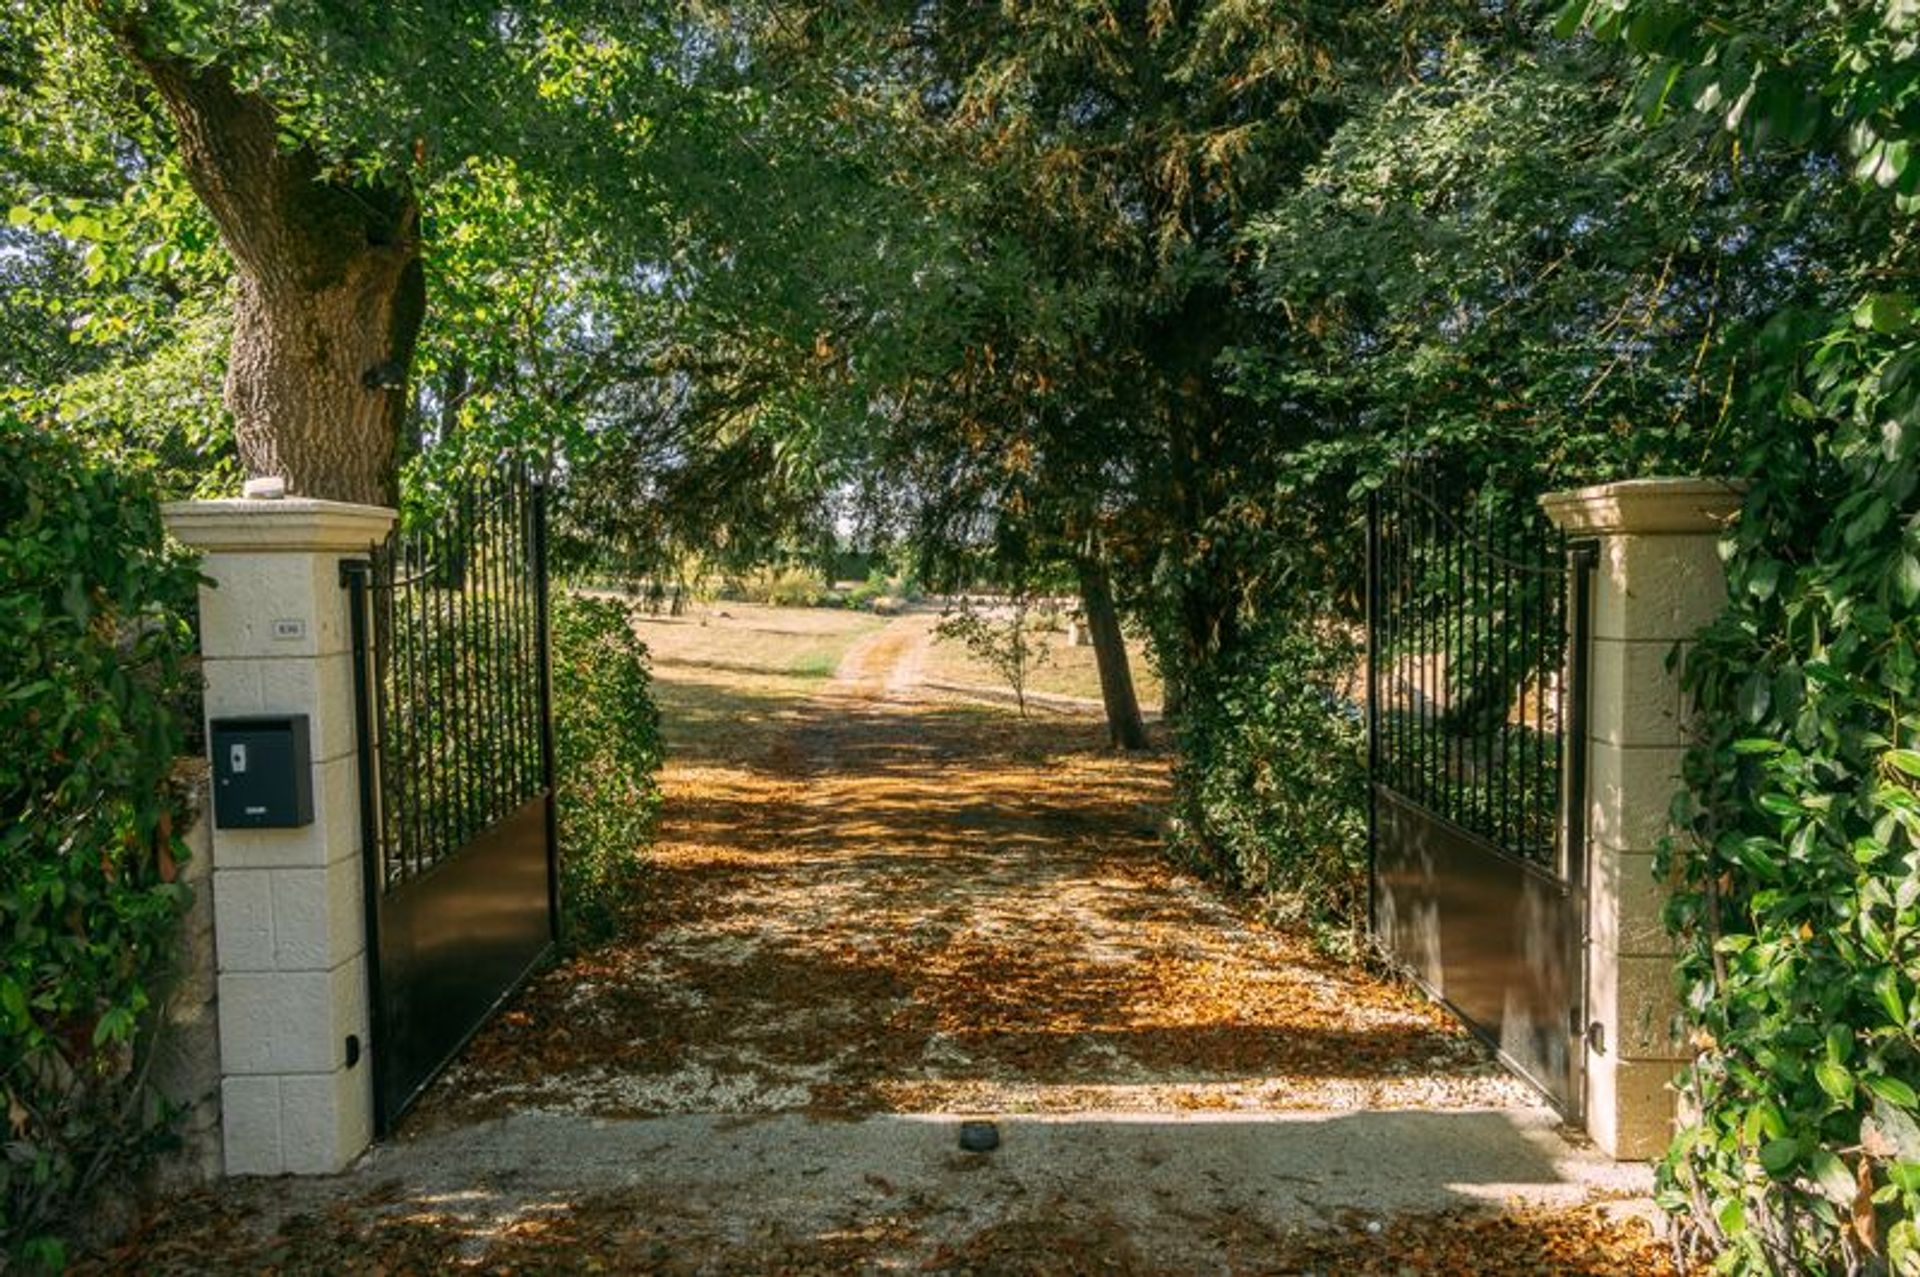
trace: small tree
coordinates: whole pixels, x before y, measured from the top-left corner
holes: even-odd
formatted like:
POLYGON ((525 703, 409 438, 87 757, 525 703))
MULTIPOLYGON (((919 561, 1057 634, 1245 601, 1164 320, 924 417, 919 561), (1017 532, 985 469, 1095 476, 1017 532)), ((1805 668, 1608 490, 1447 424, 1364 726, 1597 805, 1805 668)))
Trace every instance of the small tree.
POLYGON ((961 642, 972 656, 990 666, 1013 690, 1021 717, 1027 717, 1026 690, 1030 674, 1050 660, 1050 651, 1044 642, 1035 643, 1029 621, 1033 598, 1023 589, 1012 594, 1007 615, 1001 616, 986 610, 976 610, 964 599, 958 611, 945 616, 934 631, 940 639, 961 642))

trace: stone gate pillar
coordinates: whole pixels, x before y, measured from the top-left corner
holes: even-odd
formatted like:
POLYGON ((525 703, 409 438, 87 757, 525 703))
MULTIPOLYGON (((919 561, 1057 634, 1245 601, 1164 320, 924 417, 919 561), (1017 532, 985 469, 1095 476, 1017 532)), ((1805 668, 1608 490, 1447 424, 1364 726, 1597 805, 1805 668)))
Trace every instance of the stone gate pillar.
POLYGON ((165 506, 166 525, 182 543, 204 552, 199 620, 208 717, 305 714, 309 722, 312 822, 297 828, 223 828, 214 820, 212 862, 224 1162, 227 1174, 329 1173, 346 1167, 372 1140, 372 1112, 359 804, 348 600, 338 568, 342 558, 362 557, 388 534, 396 515, 393 510, 302 498, 189 501, 165 506))
POLYGON ((1599 555, 1591 586, 1592 649, 1587 741, 1588 886, 1586 899, 1587 1017, 1591 1023, 1585 1058, 1587 1131, 1604 1151, 1619 1159, 1646 1159, 1663 1153, 1671 1137, 1675 1097, 1670 1085, 1687 1057, 1673 978, 1675 948, 1661 921, 1667 890, 1655 877, 1654 860, 1661 839, 1670 832, 1669 807, 1681 787, 1681 764, 1689 743, 1691 709, 1681 689, 1676 655, 1700 628, 1726 608, 1726 587, 1717 545, 1723 528, 1740 506, 1739 490, 1723 481, 1647 478, 1552 494, 1541 500, 1546 514, 1571 538, 1597 541, 1599 555))

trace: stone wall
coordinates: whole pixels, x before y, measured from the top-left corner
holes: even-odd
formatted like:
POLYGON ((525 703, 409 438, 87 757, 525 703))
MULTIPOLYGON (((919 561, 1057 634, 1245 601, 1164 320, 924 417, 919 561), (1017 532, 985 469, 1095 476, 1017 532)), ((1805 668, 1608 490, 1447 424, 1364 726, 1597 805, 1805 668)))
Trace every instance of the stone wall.
POLYGON ((189 858, 180 866, 181 880, 194 891, 193 905, 181 923, 179 963, 167 1002, 153 1065, 152 1082, 159 1094, 183 1110, 178 1129, 183 1144, 160 1162, 155 1173, 156 1188, 192 1188, 214 1181, 223 1173, 220 1109, 221 1080, 212 873, 211 820, 204 759, 193 759, 188 784, 192 822, 183 835, 189 858))

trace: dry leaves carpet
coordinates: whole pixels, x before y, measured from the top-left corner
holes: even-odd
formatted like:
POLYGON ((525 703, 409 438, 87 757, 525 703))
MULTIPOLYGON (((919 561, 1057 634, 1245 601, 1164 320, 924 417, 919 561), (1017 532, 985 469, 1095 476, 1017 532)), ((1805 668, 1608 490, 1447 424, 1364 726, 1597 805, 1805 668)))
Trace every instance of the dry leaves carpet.
POLYGON ((1502 1106, 1525 1096, 1442 1012, 1402 989, 1319 959, 1299 938, 1268 929, 1162 861, 1156 824, 1167 787, 1165 758, 1117 758, 1102 748, 1098 723, 1057 717, 1024 724, 1007 713, 888 694, 889 675, 924 632, 909 620, 860 641, 842 678, 794 705, 771 735, 744 706, 735 732, 709 736, 673 764, 654 884, 623 941, 548 974, 484 1035, 427 1104, 427 1121, 468 1121, 526 1105, 621 1118, 683 1112, 805 1111, 823 1116, 968 1110, 1023 1112, 1502 1106))
MULTIPOLYGON (((410 1120, 402 1140, 532 1110, 621 1119, 676 1114, 802 1113, 831 1121, 879 1113, 1263 1112, 1293 1109, 1461 1109, 1524 1105, 1528 1097, 1439 1011, 1402 988, 1318 958, 1297 938, 1269 928, 1160 859, 1156 825, 1167 787, 1166 759, 1112 757, 1094 721, 1055 717, 1024 724, 1005 712, 933 699, 901 686, 927 638, 917 617, 886 627, 740 609, 741 616, 648 626, 675 751, 652 884, 621 941, 545 972, 481 1035, 410 1120), (818 675, 844 652, 839 679, 818 675)), ((1253 1217, 1207 1220, 1182 1247, 1143 1243, 1096 1201, 1038 1199, 961 1237, 924 1234, 925 1209, 908 1199, 838 1232, 729 1229, 683 1211, 670 1191, 624 1186, 524 1213, 480 1243, 404 1191, 358 1188, 321 1208, 278 1219, 255 1193, 189 1200, 99 1263, 117 1270, 426 1273, 460 1262, 479 1272, 815 1273, 867 1270, 1054 1274, 1205 1272, 1361 1274, 1663 1273, 1667 1259, 1645 1224, 1592 1205, 1559 1211, 1449 1212, 1277 1232, 1253 1217)))

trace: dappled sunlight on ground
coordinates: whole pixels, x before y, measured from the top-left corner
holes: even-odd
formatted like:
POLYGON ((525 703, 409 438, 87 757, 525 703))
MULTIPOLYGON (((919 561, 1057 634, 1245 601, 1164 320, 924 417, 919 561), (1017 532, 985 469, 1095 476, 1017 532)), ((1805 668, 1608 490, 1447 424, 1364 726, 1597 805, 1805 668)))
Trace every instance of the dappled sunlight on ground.
POLYGON ((1647 1220, 1645 1170, 1615 1167, 1564 1139, 1556 1121, 1438 1010, 1403 988, 1331 962, 1165 863, 1157 832, 1169 788, 1167 757, 1114 757, 1096 720, 1057 714, 1023 724, 1009 712, 915 690, 929 623, 915 616, 881 629, 854 616, 741 610, 742 615, 648 626, 673 753, 655 869, 620 941, 542 973, 477 1039, 391 1140, 342 1177, 234 1183, 174 1204, 81 1272, 810 1274, 918 1272, 1079 1277, 1083 1274, 1652 1275, 1673 1271, 1647 1220), (961 1151, 957 1126, 970 1113, 994 1116, 1002 1142, 991 1154, 961 1151))
POLYGON ((1636 1204, 1568 1182, 1563 1151, 1536 1119, 1516 1112, 1395 1112, 1248 1118, 1095 1114, 1003 1120, 1003 1147, 987 1157, 957 1150, 952 1120, 927 1115, 824 1122, 804 1117, 671 1117, 624 1123, 525 1115, 390 1149, 355 1176, 204 1195, 183 1204, 103 1266, 127 1272, 426 1273, 461 1267, 488 1273, 804 1274, 898 1272, 1053 1275, 1186 1273, 1368 1275, 1670 1274, 1671 1268, 1636 1204))
POLYGON ((676 1113, 1068 1112, 1118 1108, 1175 1111, 1526 1105, 1532 1098, 1434 1007, 1400 987, 1320 959, 1297 938, 1265 928, 1206 886, 1177 875, 1161 858, 1158 826, 1169 783, 1165 756, 1121 757, 1105 750, 1097 721, 1056 715, 1023 723, 1008 712, 922 699, 895 676, 926 640, 926 622, 911 618, 875 635, 846 627, 839 676, 805 696, 710 681, 715 668, 753 666, 748 685, 788 677, 789 654, 822 638, 779 613, 711 620, 701 641, 656 642, 657 673, 667 710, 739 697, 670 761, 665 821, 650 888, 622 942, 544 976, 485 1034, 429 1099, 417 1121, 432 1126, 534 1108, 621 1118, 676 1113))

